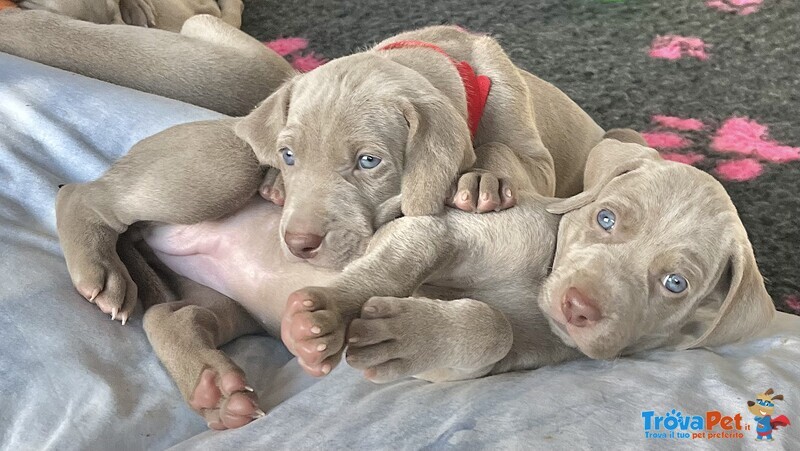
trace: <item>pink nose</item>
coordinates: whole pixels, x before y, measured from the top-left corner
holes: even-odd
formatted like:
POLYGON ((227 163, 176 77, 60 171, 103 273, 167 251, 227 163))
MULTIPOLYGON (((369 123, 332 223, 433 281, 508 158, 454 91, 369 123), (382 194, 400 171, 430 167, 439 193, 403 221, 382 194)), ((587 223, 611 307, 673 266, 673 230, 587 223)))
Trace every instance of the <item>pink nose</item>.
POLYGON ((299 258, 308 259, 315 257, 324 237, 319 235, 307 233, 294 233, 287 231, 285 234, 284 239, 290 251, 299 258))
POLYGON ((601 318, 601 313, 595 301, 583 294, 576 288, 570 287, 567 291, 561 305, 561 309, 568 323, 578 327, 584 327, 592 325, 601 318))

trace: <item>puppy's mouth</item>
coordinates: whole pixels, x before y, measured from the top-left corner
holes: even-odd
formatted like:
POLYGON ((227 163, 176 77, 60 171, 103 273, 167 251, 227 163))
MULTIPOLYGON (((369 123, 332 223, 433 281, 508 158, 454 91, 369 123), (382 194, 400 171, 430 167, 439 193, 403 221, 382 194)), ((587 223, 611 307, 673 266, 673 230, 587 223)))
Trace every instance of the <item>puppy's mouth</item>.
POLYGON ((558 337, 567 345, 571 347, 578 347, 575 341, 569 331, 567 325, 560 320, 554 315, 548 312, 547 317, 549 323, 551 327, 551 331, 558 337))

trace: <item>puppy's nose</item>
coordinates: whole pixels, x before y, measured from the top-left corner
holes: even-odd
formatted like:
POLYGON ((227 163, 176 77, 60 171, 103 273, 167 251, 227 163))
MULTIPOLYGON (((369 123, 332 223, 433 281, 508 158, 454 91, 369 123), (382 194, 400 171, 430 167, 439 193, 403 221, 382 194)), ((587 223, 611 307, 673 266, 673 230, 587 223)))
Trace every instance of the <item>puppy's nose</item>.
POLYGON ((584 327, 592 325, 601 318, 601 313, 595 301, 580 292, 577 288, 571 287, 567 291, 561 305, 561 308, 567 322, 577 327, 584 327))
POLYGON ((319 235, 308 233, 294 233, 287 231, 285 234, 284 239, 290 251, 297 257, 305 259, 310 259, 316 256, 318 248, 320 247, 324 237, 319 235))

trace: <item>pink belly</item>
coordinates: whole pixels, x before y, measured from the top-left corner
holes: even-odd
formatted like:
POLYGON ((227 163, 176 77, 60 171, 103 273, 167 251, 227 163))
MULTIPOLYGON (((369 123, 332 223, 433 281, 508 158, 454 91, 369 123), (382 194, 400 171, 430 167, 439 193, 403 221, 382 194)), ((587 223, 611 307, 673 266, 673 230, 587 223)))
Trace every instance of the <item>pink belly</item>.
POLYGON ((252 201, 237 213, 224 219, 191 225, 164 225, 153 227, 145 235, 145 240, 167 266, 177 273, 222 293, 240 303, 273 334, 279 333, 280 320, 286 299, 291 292, 306 286, 326 286, 338 272, 320 268, 286 257, 282 249, 279 234, 281 208, 258 197, 254 197, 252 201))

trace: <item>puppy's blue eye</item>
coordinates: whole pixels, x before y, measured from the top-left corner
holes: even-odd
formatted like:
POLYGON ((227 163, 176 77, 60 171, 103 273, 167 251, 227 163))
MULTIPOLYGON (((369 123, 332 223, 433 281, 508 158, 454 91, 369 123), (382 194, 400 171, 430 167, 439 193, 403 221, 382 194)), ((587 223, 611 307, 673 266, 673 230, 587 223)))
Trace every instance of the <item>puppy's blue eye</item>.
POLYGON ((383 161, 379 158, 371 155, 363 155, 359 157, 358 164, 361 169, 372 169, 376 167, 383 161))
POLYGON ((291 166, 295 164, 294 154, 292 150, 288 148, 282 148, 281 151, 282 157, 286 165, 291 166))
POLYGON ((673 293, 680 293, 686 290, 688 286, 688 283, 684 277, 678 274, 669 274, 664 278, 663 283, 664 287, 669 291, 673 293))
POLYGON ((615 214, 609 210, 603 209, 599 211, 597 217, 597 221, 601 228, 607 231, 611 231, 615 225, 616 219, 615 214))

